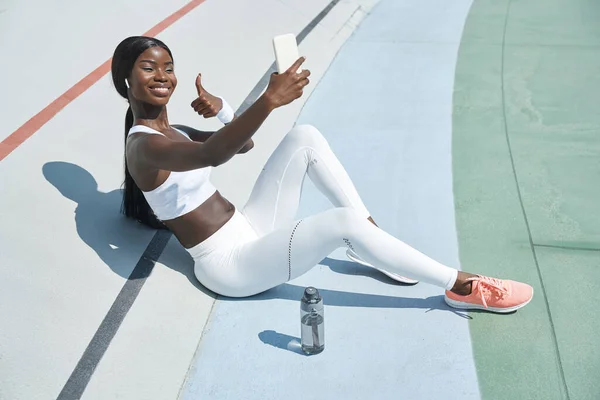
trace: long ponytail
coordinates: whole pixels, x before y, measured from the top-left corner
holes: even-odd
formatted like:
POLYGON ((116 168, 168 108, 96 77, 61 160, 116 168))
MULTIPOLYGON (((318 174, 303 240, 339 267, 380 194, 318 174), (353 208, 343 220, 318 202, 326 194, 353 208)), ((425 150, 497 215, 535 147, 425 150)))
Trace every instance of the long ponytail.
MULTIPOLYGON (((166 229, 166 227, 156 216, 149 205, 142 192, 133 179, 129 171, 126 156, 124 162, 124 173, 125 177, 123 186, 124 186, 121 211, 126 217, 131 218, 149 227, 157 229, 166 229)), ((125 142, 127 141, 128 133, 133 125, 134 120, 132 111, 130 105, 126 111, 125 124, 125 142)))
MULTIPOLYGON (((118 93, 124 98, 129 100, 128 91, 125 81, 129 76, 136 60, 138 56, 150 47, 159 46, 167 50, 171 56, 171 53, 167 46, 159 40, 154 38, 139 36, 134 36, 124 40, 117 46, 112 59, 112 72, 113 82, 118 93)), ((133 219, 149 227, 157 229, 168 229, 156 216, 149 205, 140 189, 131 175, 128 168, 126 154, 124 160, 124 174, 123 195, 121 211, 127 218, 133 219)), ((125 120, 125 143, 126 143, 129 131, 133 125, 134 119, 131 107, 129 106, 126 113, 125 120)))

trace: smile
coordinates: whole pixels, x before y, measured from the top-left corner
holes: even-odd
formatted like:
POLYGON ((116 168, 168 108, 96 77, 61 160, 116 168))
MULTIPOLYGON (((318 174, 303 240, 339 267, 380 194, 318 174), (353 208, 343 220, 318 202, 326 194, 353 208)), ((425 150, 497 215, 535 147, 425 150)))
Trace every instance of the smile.
POLYGON ((150 92, 159 97, 165 97, 169 95, 170 88, 168 87, 150 87, 149 90, 150 92))

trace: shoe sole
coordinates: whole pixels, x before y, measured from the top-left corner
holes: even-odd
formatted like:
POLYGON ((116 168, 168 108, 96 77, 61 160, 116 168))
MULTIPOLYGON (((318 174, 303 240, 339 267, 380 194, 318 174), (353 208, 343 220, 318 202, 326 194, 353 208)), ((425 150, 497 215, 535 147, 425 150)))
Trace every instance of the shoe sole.
POLYGON ((352 254, 346 253, 346 256, 352 261, 368 267, 376 269, 390 278, 394 280, 405 284, 414 285, 420 282, 419 281, 408 278, 403 277, 375 267, 368 263, 367 263, 361 259, 354 257, 352 254))
POLYGON ((525 302, 515 306, 506 308, 486 307, 482 305, 463 302, 453 300, 444 295, 444 298, 446 304, 453 308, 469 310, 481 310, 496 313, 500 313, 502 314, 514 312, 530 303, 533 298, 533 290, 532 294, 529 300, 525 302))

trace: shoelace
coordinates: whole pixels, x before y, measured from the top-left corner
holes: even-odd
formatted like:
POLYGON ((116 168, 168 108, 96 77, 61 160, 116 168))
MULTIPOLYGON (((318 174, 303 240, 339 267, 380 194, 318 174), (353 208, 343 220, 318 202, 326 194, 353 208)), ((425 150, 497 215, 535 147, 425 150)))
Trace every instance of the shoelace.
POLYGON ((479 284, 479 294, 483 304, 487 309, 487 303, 485 299, 484 292, 487 292, 500 298, 504 298, 509 292, 503 285, 500 279, 483 276, 479 276, 467 279, 467 281, 477 281, 479 284))

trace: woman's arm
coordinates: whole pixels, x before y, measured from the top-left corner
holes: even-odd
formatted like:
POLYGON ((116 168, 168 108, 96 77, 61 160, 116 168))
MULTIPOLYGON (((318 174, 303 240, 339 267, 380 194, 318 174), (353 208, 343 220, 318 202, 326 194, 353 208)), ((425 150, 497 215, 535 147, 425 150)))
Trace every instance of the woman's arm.
MULTIPOLYGON (((204 142, 216 132, 212 131, 201 131, 191 127, 183 125, 173 125, 174 128, 179 129, 185 132, 190 138, 192 140, 196 142, 204 142)), ((237 154, 242 154, 247 152, 254 147, 254 143, 252 139, 249 139, 240 150, 237 154)))
POLYGON ((183 171, 223 164, 240 151, 252 137, 268 116, 274 109, 290 103, 301 96, 304 88, 309 82, 308 77, 311 73, 307 70, 303 70, 300 74, 296 73, 304 61, 303 57, 295 62, 284 74, 272 74, 268 87, 258 100, 243 113, 221 129, 213 133, 203 142, 186 142, 172 141, 161 135, 146 135, 134 138, 129 147, 128 152, 136 154, 138 160, 153 168, 174 171, 183 171))
POLYGON ((201 131, 191 127, 177 124, 178 125, 172 125, 172 127, 182 131, 186 133, 192 141, 196 142, 200 142, 202 143, 206 141, 210 136, 214 134, 214 131, 201 131))
POLYGON ((222 164, 230 159, 237 153, 259 128, 271 112, 276 108, 273 101, 267 96, 262 96, 245 112, 229 124, 214 133, 203 142, 187 141, 173 141, 162 135, 143 135, 134 137, 129 143, 128 154, 135 154, 138 161, 151 168, 180 172, 211 166, 215 167, 222 164))

